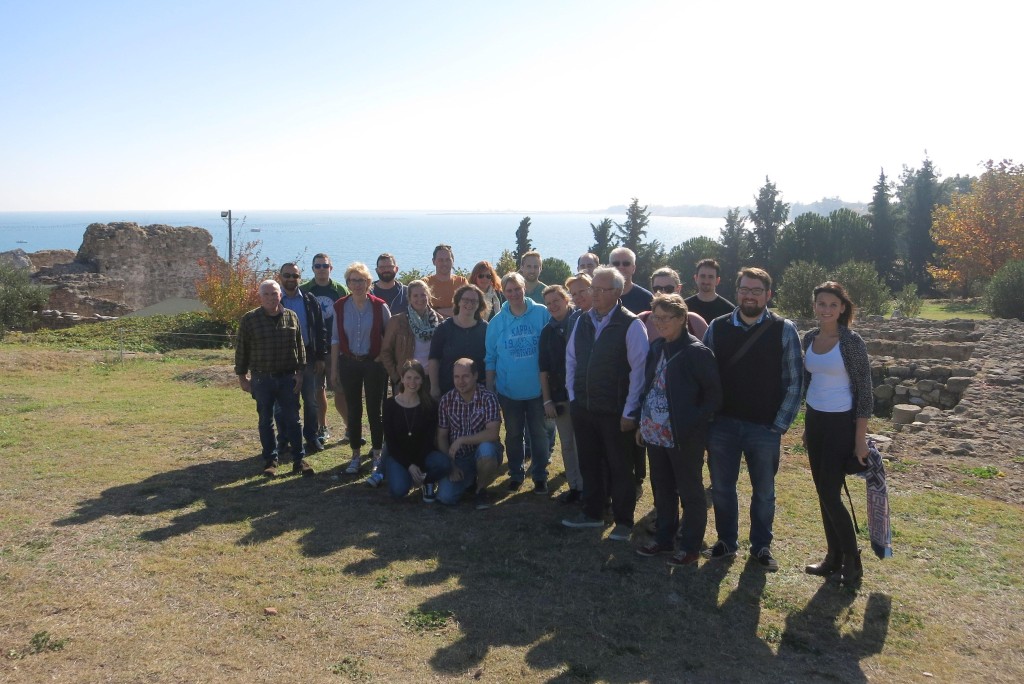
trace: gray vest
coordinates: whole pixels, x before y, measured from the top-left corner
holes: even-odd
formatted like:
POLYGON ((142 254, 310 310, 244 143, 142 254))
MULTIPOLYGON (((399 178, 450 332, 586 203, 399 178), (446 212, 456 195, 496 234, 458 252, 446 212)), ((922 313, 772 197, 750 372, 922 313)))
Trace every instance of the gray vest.
POLYGON ((637 317, 619 304, 609 313, 611 319, 595 342, 596 329, 589 314, 581 314, 575 331, 574 344, 576 363, 573 385, 575 398, 586 410, 597 413, 606 413, 621 416, 628 396, 630 367, 628 362, 626 336, 629 327, 637 317))

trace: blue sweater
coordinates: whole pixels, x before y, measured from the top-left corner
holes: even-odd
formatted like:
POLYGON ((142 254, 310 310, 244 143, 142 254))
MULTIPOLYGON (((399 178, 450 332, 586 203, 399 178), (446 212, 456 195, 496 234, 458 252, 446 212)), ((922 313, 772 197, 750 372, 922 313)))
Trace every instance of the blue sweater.
POLYGON ((540 336, 550 317, 546 308, 526 297, 526 310, 522 316, 514 316, 506 302, 487 327, 485 365, 487 371, 496 371, 495 389, 502 395, 517 400, 533 399, 541 395, 539 376, 539 344, 540 336))

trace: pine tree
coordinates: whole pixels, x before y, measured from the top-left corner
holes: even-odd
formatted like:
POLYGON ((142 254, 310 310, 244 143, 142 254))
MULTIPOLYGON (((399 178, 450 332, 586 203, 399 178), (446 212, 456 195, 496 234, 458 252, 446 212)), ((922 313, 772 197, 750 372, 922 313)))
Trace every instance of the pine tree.
POLYGON ((779 233, 788 220, 790 205, 779 200, 779 192, 775 184, 766 176, 765 183, 755 200, 755 209, 748 212, 748 218, 754 226, 753 231, 754 242, 753 247, 755 264, 770 271, 777 265, 773 262, 775 246, 779 233))
POLYGON ((625 247, 639 254, 644 241, 649 223, 649 214, 647 205, 640 208, 638 198, 632 198, 631 203, 627 210, 626 222, 620 224, 616 223, 620 246, 625 247))
POLYGON ((871 226, 871 238, 872 260, 878 273, 884 278, 891 288, 896 286, 894 266, 896 255, 897 220, 895 211, 891 201, 891 188, 883 169, 874 188, 874 194, 867 211, 871 226))
POLYGON ((725 220, 725 226, 720 230, 721 256, 720 260, 721 282, 717 291, 724 297, 735 302, 735 282, 737 274, 742 267, 749 265, 751 257, 752 236, 745 226, 746 217, 740 216, 741 209, 737 207, 728 211, 725 220))
POLYGON ((515 256, 517 264, 521 262, 522 257, 527 253, 533 249, 531 240, 529 238, 529 232, 531 224, 531 220, 529 216, 525 216, 521 221, 516 231, 516 249, 515 256))
POLYGON ((932 221, 932 213, 939 198, 939 184, 937 175, 931 160, 926 158, 923 162, 920 170, 904 169, 901 179, 901 184, 897 191, 900 201, 900 209, 904 223, 903 246, 905 260, 906 282, 916 283, 920 292, 930 291, 932 284, 932 279, 926 267, 933 261, 936 247, 931 235, 932 221))
POLYGON ((606 217, 597 225, 590 223, 595 242, 587 250, 597 255, 601 264, 607 264, 609 260, 611 251, 616 245, 612 232, 614 224, 610 218, 606 217))

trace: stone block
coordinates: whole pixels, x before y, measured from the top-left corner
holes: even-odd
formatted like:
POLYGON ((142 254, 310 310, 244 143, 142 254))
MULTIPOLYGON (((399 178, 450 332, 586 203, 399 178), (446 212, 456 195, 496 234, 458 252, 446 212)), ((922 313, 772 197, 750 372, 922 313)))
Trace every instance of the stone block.
POLYGON ((945 384, 945 389, 949 392, 958 394, 963 393, 973 380, 969 377, 961 377, 955 376, 948 379, 945 384))
POLYGON ((892 398, 894 394, 894 388, 887 384, 883 384, 874 388, 874 396, 882 400, 888 400, 892 398))
POLYGON ((904 425, 912 423, 921 412, 921 408, 917 405, 903 404, 898 404, 893 407, 893 414, 892 419, 893 423, 900 425, 904 425))

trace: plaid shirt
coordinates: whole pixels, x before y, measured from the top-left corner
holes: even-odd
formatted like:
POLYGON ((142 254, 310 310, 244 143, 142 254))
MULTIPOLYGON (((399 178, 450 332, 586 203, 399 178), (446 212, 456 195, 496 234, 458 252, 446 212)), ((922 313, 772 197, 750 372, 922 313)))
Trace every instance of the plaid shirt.
POLYGON ((235 356, 235 373, 243 377, 248 371, 268 373, 281 373, 292 372, 303 369, 306 363, 305 350, 302 339, 299 320, 294 312, 284 307, 280 315, 269 315, 261 306, 243 315, 240 323, 235 356))
MULTIPOLYGON (((439 406, 438 427, 448 430, 449 444, 461 437, 476 434, 483 431, 488 423, 501 422, 499 401, 496 394, 488 390, 482 385, 478 384, 472 402, 466 402, 456 388, 450 391, 441 398, 439 406)), ((465 445, 456 455, 456 459, 472 453, 476 449, 476 445, 465 445)))

